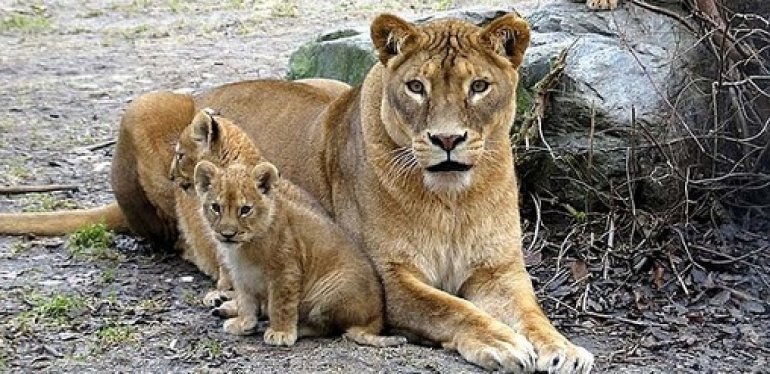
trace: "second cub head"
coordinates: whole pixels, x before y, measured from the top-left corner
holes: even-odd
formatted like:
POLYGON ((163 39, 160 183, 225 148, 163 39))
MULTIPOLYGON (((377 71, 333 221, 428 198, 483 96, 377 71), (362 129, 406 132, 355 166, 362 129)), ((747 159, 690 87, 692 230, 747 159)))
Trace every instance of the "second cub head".
POLYGON ((194 171, 194 181, 195 189, 201 201, 203 211, 216 239, 224 244, 236 244, 249 241, 254 238, 262 236, 269 230, 275 215, 275 197, 278 180, 278 171, 274 165, 268 162, 261 162, 252 168, 239 164, 234 164, 224 168, 220 168, 214 164, 204 160, 197 164, 194 171))
POLYGON ((220 144, 223 130, 222 127, 214 117, 214 111, 207 108, 198 112, 189 125, 181 133, 175 148, 175 154, 170 167, 169 178, 182 188, 186 189, 191 187, 194 169, 197 163, 201 158, 204 153, 210 153, 214 145, 220 144))

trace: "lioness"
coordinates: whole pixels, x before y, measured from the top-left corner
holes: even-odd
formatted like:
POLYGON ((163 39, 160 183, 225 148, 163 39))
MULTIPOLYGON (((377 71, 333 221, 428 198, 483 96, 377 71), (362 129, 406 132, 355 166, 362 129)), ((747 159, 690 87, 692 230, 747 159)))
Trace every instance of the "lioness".
MULTIPOLYGON (((196 96, 163 92, 154 92, 139 96, 127 107, 122 119, 112 165, 112 185, 117 201, 100 207, 70 211, 39 213, 0 213, 0 234, 19 234, 58 235, 67 234, 87 224, 103 222, 112 230, 139 234, 162 246, 171 246, 178 240, 174 193, 175 186, 168 178, 168 171, 175 153, 174 146, 182 130, 189 125, 199 108, 212 107, 241 125, 250 136, 261 140, 286 137, 283 124, 312 122, 336 96, 347 91, 350 87, 342 82, 325 79, 309 79, 293 82, 270 80, 244 81, 220 86, 196 96), (273 128, 262 127, 263 118, 269 118, 273 128)), ((285 156, 281 153, 267 155, 279 160, 285 156)))
POLYGON ((222 244, 233 279, 237 297, 238 316, 227 320, 224 326, 226 332, 234 334, 250 334, 256 327, 260 300, 267 299, 270 326, 264 334, 265 342, 272 345, 293 345, 298 336, 321 336, 337 331, 344 331, 344 336, 360 344, 383 346, 399 345, 406 341, 402 338, 378 336, 384 324, 382 289, 373 267, 363 254, 329 218, 291 196, 285 196, 283 190, 294 188, 289 181, 279 178, 277 168, 266 161, 252 168, 237 164, 231 165, 223 170, 208 161, 202 161, 195 167, 195 188, 199 195, 205 216, 215 236, 222 244))
POLYGON ((594 365, 592 353, 567 341, 551 324, 539 306, 523 260, 517 184, 508 132, 515 112, 515 91, 519 79, 517 68, 521 65, 530 37, 527 23, 513 14, 502 17, 482 28, 457 20, 439 20, 418 26, 391 15, 380 15, 372 22, 371 34, 380 62, 367 75, 363 84, 333 101, 321 119, 312 123, 294 123, 281 130, 293 136, 254 141, 263 152, 283 153, 283 159, 270 159, 286 177, 319 198, 337 223, 363 244, 384 282, 387 323, 403 334, 433 341, 458 351, 466 359, 485 368, 516 372, 544 371, 585 373, 594 365), (298 136, 307 139, 303 142, 288 142, 298 136))

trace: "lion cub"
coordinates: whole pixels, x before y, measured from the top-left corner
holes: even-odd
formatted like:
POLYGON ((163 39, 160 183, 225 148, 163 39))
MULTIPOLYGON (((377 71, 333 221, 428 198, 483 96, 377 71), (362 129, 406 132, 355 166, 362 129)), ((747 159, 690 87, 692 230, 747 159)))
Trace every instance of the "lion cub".
POLYGON ((287 180, 280 179, 276 167, 265 161, 253 167, 234 164, 222 169, 207 161, 201 161, 195 168, 194 181, 205 215, 216 238, 220 241, 236 292, 237 317, 229 319, 224 324, 225 331, 234 334, 249 334, 255 331, 260 300, 266 298, 270 326, 264 334, 264 342, 273 345, 293 346, 298 336, 319 336, 344 331, 344 336, 360 344, 379 346, 399 345, 406 341, 401 337, 386 337, 378 335, 383 327, 383 292, 373 267, 365 256, 330 218, 285 194, 283 190, 293 185, 287 180))
POLYGON ((228 270, 222 265, 223 260, 218 248, 218 243, 211 235, 200 208, 200 201, 192 185, 192 179, 195 166, 199 160, 205 159, 224 167, 234 162, 255 165, 262 160, 261 154, 244 132, 224 117, 214 116, 214 111, 207 108, 197 113, 188 127, 182 131, 176 145, 174 158, 171 164, 169 177, 177 186, 174 190, 174 205, 178 222, 180 237, 177 246, 182 248, 182 257, 197 266, 201 271, 217 281, 216 289, 207 293, 203 300, 204 305, 214 306, 232 297, 231 291, 232 287, 228 270))

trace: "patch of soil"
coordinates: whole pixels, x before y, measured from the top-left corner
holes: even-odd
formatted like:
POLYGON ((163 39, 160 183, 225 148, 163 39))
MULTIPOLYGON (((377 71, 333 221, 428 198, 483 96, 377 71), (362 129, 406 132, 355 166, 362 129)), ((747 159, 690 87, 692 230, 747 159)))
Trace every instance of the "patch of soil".
MULTIPOLYGON (((323 31, 364 24, 382 9, 406 16, 427 14, 447 5, 444 1, 381 2, 366 0, 335 2, 285 0, 269 2, 156 0, 112 1, 66 1, 16 2, 0 6, 0 82, 0 181, 3 185, 69 183, 80 185, 78 191, 0 197, 1 211, 97 206, 113 200, 108 180, 112 147, 89 151, 87 146, 114 139, 121 112, 134 96, 148 91, 171 89, 190 92, 236 80, 284 76, 290 52, 323 31)), ((265 346, 259 337, 232 337, 221 332, 221 322, 198 302, 213 283, 165 248, 151 248, 131 237, 119 236, 114 247, 99 253, 86 254, 69 252, 64 238, 0 238, 0 371, 21 372, 135 371, 166 372, 216 371, 305 372, 478 372, 455 353, 413 345, 383 349, 361 347, 338 338, 303 340, 290 350, 265 346)), ((664 252, 653 254, 641 271, 633 272, 636 259, 616 260, 604 267, 601 253, 541 245, 529 253, 532 274, 547 313, 565 334, 597 355, 597 372, 647 373, 692 372, 767 372, 769 307, 767 238, 754 235, 759 229, 726 227, 723 241, 701 241, 702 246, 729 254, 727 258, 698 249, 699 265, 709 256, 713 261, 701 269, 677 252, 673 264, 681 264, 682 281, 664 266, 669 261, 664 252)), ((453 6, 476 5, 480 2, 454 1, 453 6)))

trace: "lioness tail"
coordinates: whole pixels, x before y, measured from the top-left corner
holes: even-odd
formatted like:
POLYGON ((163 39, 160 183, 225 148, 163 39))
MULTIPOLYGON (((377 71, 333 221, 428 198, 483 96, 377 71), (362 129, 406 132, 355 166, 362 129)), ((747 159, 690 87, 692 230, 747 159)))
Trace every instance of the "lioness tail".
POLYGON ((32 234, 46 236, 64 235, 75 231, 89 224, 104 223, 110 231, 127 232, 129 228, 124 215, 117 203, 114 202, 103 206, 89 209, 40 213, 0 213, 0 234, 13 235, 19 235, 32 234))

